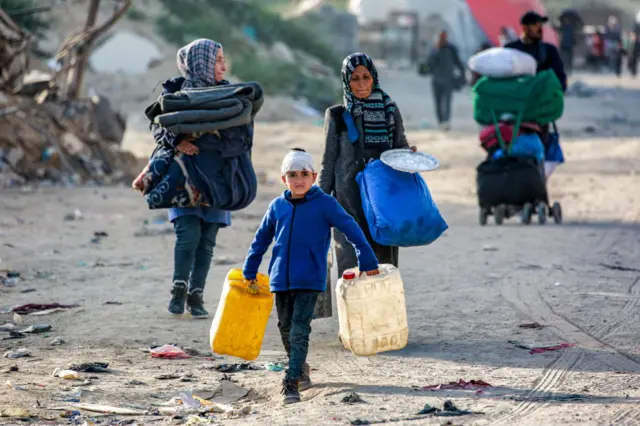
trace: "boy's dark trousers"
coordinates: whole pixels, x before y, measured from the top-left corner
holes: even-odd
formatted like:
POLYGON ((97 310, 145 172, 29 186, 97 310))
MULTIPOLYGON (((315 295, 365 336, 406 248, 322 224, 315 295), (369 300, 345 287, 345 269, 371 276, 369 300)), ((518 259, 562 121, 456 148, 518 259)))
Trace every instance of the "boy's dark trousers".
POLYGON ((285 380, 299 380, 308 354, 309 338, 311 331, 311 322, 313 318, 315 305, 319 292, 302 290, 298 291, 276 292, 276 307, 279 321, 278 326, 285 349, 289 357, 289 367, 286 373, 285 380))

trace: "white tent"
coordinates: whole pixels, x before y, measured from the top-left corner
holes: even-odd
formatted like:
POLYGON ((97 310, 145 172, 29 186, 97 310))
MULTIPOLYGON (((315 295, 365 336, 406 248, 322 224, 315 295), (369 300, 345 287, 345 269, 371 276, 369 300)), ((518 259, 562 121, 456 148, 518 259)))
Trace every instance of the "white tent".
POLYGON ((436 36, 442 30, 447 30, 450 41, 457 46, 464 60, 474 54, 482 44, 487 40, 485 35, 476 22, 466 1, 462 0, 351 0, 349 5, 350 11, 358 17, 358 22, 362 25, 367 25, 386 20, 391 12, 400 12, 417 13, 419 21, 419 42, 421 46, 432 46, 436 36))

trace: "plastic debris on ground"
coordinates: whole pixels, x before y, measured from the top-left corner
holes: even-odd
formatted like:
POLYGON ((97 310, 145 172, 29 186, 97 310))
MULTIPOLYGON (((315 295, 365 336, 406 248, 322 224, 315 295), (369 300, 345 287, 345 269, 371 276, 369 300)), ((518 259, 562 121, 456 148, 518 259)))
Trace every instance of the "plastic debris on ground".
POLYGON ((21 339, 26 337, 26 335, 20 332, 16 331, 10 331, 8 336, 1 339, 0 340, 8 340, 21 339))
POLYGON ((29 349, 25 348, 19 348, 19 349, 12 351, 5 352, 4 356, 5 358, 14 359, 26 357, 30 357, 31 356, 31 352, 29 349))
POLYGON ((342 403, 351 404, 367 403, 355 392, 347 395, 341 400, 342 403))
POLYGON ((68 369, 78 372, 95 373, 112 373, 113 371, 108 368, 109 363, 99 362, 89 362, 91 363, 73 364, 68 369))
POLYGON ((10 311, 21 315, 27 315, 35 313, 33 312, 45 311, 58 308, 65 309, 70 309, 79 307, 80 305, 75 304, 73 305, 67 305, 56 303, 51 303, 49 304, 27 304, 15 307, 10 311))
POLYGON ((22 333, 37 334, 41 333, 45 333, 52 330, 52 326, 47 324, 35 324, 37 325, 32 325, 27 328, 23 330, 21 330, 22 333))
POLYGON ((75 209, 73 213, 68 214, 64 216, 64 220, 67 221, 72 221, 79 220, 83 219, 83 213, 79 209, 75 209))
POLYGON ((50 345, 55 346, 59 346, 66 343, 66 341, 60 336, 56 336, 58 337, 55 337, 51 340, 50 345))
POLYGON ((176 359, 184 359, 191 358, 191 356, 181 349, 173 345, 165 345, 155 348, 150 348, 149 351, 153 358, 176 359))
POLYGON ((567 348, 575 347, 576 345, 577 344, 562 343, 560 344, 552 346, 538 347, 536 347, 532 348, 529 353, 532 355, 534 354, 538 354, 548 352, 560 350, 567 348))
POLYGON ((280 363, 269 362, 265 363, 265 369, 269 371, 275 372, 279 372, 284 371, 285 368, 284 364, 280 363))
POLYGON ((474 380, 466 381, 461 379, 457 382, 451 382, 442 384, 425 386, 417 389, 423 391, 429 391, 452 390, 482 390, 494 387, 488 383, 481 380, 474 380))
POLYGON ((542 329, 546 327, 545 325, 542 325, 536 322, 532 322, 534 323, 529 323, 521 324, 520 323, 519 328, 528 329, 542 329))
POLYGON ((74 380, 79 379, 79 375, 77 371, 71 370, 61 370, 57 368, 53 371, 52 376, 54 377, 58 377, 67 380, 74 380))
POLYGON ((257 366, 250 363, 238 363, 236 364, 221 364, 214 367, 215 370, 224 373, 236 373, 242 371, 258 370, 262 370, 267 367, 257 366))
POLYGON ((449 400, 445 400, 442 410, 436 407, 433 407, 426 403, 425 407, 421 411, 416 414, 421 415, 433 415, 437 417, 446 417, 461 416, 479 414, 485 414, 480 412, 474 412, 467 410, 462 410, 455 406, 453 402, 449 400))
POLYGON ((204 405, 208 405, 209 400, 214 403, 225 404, 235 403, 246 396, 249 392, 249 390, 234 383, 229 380, 223 380, 212 393, 208 398, 202 398, 197 394, 193 396, 196 398, 204 405))
POLYGON ((4 408, 0 409, 0 417, 6 417, 16 419, 20 419, 29 420, 31 416, 30 411, 26 409, 15 407, 4 408))

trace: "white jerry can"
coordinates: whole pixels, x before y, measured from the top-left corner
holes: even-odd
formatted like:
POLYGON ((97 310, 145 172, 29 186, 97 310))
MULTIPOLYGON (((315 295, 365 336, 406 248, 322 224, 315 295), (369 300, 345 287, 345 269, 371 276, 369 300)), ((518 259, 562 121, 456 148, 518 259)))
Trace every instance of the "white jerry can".
POLYGON ((339 335, 344 346, 357 356, 370 356, 382 352, 404 349, 408 342, 408 325, 403 282, 399 270, 392 265, 384 264, 379 266, 380 275, 359 277, 360 272, 357 268, 346 270, 337 283, 336 294, 339 323, 339 335))

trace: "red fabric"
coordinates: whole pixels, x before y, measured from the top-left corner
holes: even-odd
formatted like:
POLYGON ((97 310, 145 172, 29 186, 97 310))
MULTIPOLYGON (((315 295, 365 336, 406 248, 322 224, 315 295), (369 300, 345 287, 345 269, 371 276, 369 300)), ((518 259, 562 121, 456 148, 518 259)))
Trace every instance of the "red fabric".
MULTIPOLYGON (((521 31, 520 19, 527 11, 532 10, 543 16, 547 15, 546 11, 541 0, 467 0, 470 10, 476 21, 484 32, 491 43, 495 46, 499 46, 500 29, 504 26, 513 28, 519 35, 521 31)), ((554 29, 547 24, 544 28, 544 40, 558 47, 558 37, 554 29)))
MULTIPOLYGON (((481 145, 485 150, 489 151, 495 147, 499 147, 499 141, 496 134, 496 130, 494 124, 483 129, 480 133, 479 137, 481 145)), ((499 123, 499 128, 502 138, 506 145, 509 145, 513 136, 513 127, 511 124, 503 123, 499 123)), ((523 131, 532 131, 540 133, 542 128, 536 123, 525 122, 521 123, 519 135, 523 133, 523 131)))
POLYGON ((538 354, 553 351, 555 351, 576 346, 575 344, 563 343, 560 344, 555 346, 543 347, 537 347, 533 348, 530 350, 530 354, 538 354))

